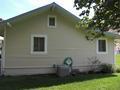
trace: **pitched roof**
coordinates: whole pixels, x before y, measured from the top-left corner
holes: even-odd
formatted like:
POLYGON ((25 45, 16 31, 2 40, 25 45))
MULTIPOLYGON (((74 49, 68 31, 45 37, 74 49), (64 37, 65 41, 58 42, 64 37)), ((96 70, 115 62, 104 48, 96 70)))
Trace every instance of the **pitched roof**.
MULTIPOLYGON (((22 14, 11 18, 6 20, 2 21, 2 25, 1 23, 0 28, 1 26, 0 30, 2 28, 3 30, 2 26, 3 28, 4 24, 7 25, 5 24, 10 25, 10 23, 16 22, 21 20, 25 18, 34 16, 44 12, 48 10, 54 9, 58 10, 56 11, 60 13, 62 12, 62 15, 67 17, 68 18, 72 21, 77 23, 78 21, 79 23, 80 18, 79 18, 68 11, 54 2, 52 3, 47 5, 36 9, 22 14)), ((120 35, 109 32, 105 32, 105 36, 106 35, 110 37, 116 38, 120 38, 120 35)))
POLYGON ((56 12, 61 12, 59 13, 63 12, 62 15, 66 16, 66 17, 71 19, 72 21, 77 22, 80 20, 79 18, 68 11, 54 2, 52 3, 47 5, 33 10, 22 14, 14 17, 7 20, 4 20, 4 22, 11 22, 9 23, 14 22, 24 19, 24 18, 32 16, 37 15, 46 11, 52 8, 54 8, 58 11, 56 12))

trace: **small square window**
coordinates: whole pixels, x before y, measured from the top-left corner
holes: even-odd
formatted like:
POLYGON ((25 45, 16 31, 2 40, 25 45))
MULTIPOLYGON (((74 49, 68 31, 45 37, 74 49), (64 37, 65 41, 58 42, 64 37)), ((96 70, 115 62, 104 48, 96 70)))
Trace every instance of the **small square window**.
POLYGON ((99 52, 106 52, 106 41, 104 40, 99 40, 98 43, 98 48, 99 52))
POLYGON ((107 40, 103 39, 99 39, 97 42, 97 52, 100 53, 106 53, 107 51, 107 40))
POLYGON ((55 26, 55 18, 53 17, 49 17, 49 26, 55 26))
POLYGON ((56 17, 54 16, 48 16, 48 26, 51 27, 56 27, 56 17))

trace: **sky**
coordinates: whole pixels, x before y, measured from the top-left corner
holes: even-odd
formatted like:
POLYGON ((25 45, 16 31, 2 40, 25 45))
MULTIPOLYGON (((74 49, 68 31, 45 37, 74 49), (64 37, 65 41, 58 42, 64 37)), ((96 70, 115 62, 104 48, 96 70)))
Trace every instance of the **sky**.
MULTIPOLYGON (((61 6, 75 15, 79 17, 80 11, 76 10, 74 6, 73 8, 74 4, 74 0, 0 0, 0 18, 4 19, 5 20, 21 14, 29 11, 33 10, 42 6, 44 6, 53 2, 55 2, 61 6)), ((91 18, 93 15, 93 13, 91 13, 90 16, 91 18)))

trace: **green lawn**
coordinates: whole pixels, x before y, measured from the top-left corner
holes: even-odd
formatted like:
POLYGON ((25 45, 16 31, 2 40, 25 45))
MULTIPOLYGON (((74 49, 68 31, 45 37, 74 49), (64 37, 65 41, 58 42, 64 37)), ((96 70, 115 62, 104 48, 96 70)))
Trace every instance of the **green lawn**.
POLYGON ((118 55, 115 55, 116 64, 119 65, 120 65, 120 54, 116 54, 118 55))
MULTIPOLYGON (((55 75, 44 75, 40 76, 38 75, 32 76, 21 76, 9 77, 11 76, 7 77, 0 77, 0 90, 120 90, 120 74, 88 74, 84 75, 70 76, 69 77, 63 78, 56 77, 55 75)), ((116 55, 115 58, 116 56, 116 64, 119 65, 120 65, 120 55, 116 55)))
POLYGON ((87 74, 89 75, 84 75, 70 76, 65 78, 61 78, 54 76, 56 75, 52 75, 46 76, 48 75, 40 76, 39 75, 33 76, 22 76, 10 77, 6 77, 0 78, 0 90, 120 90, 120 74, 110 74, 112 75, 106 74, 87 74))

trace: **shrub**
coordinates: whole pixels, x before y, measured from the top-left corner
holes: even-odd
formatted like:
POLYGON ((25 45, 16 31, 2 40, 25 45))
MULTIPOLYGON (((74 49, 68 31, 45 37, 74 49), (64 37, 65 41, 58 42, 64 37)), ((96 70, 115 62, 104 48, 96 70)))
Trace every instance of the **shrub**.
POLYGON ((90 62, 88 62, 90 66, 89 69, 88 73, 112 73, 116 71, 116 72, 120 72, 120 67, 116 69, 115 68, 112 64, 110 64, 102 63, 96 56, 94 57, 88 58, 88 61, 90 62))
POLYGON ((112 64, 101 64, 100 67, 100 72, 103 73, 113 73, 115 70, 112 64))
POLYGON ((115 71, 118 73, 120 73, 120 66, 116 66, 115 71))
POLYGON ((90 67, 90 71, 89 69, 88 73, 97 73, 99 70, 99 65, 101 65, 101 63, 97 57, 90 57, 92 58, 88 58, 90 67))

